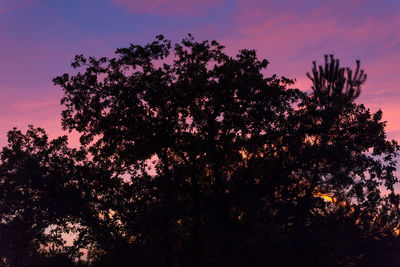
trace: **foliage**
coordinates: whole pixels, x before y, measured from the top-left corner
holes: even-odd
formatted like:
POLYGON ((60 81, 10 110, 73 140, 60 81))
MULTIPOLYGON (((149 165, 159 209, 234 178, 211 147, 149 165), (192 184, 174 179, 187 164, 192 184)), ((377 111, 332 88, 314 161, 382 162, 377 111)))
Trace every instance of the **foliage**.
MULTIPOLYGON (((25 223, 30 254, 37 253, 39 244, 48 244, 45 229, 52 225, 63 226, 62 231, 75 227, 77 238, 71 247, 61 244, 59 253, 71 260, 79 258, 77 252, 88 249, 89 264, 95 266, 281 266, 362 265, 382 263, 384 250, 396 248, 400 197, 394 192, 396 155, 399 148, 396 142, 387 140, 381 111, 373 113, 363 105, 356 102, 366 77, 358 61, 355 70, 340 67, 339 61, 332 56, 326 57, 324 66, 314 65, 312 72, 307 74, 313 84, 310 93, 292 89, 293 81, 284 77, 265 77, 268 60, 259 60, 254 50, 241 50, 234 58, 224 53, 224 47, 215 41, 198 42, 190 35, 174 47, 160 35, 150 44, 117 49, 115 58, 99 58, 77 56, 71 65, 79 71, 74 75, 64 74, 54 79, 54 83, 64 90, 62 120, 63 128, 80 132, 82 148, 77 150, 67 148, 65 137, 49 142, 42 130, 31 128, 25 135, 15 130, 10 132, 9 147, 2 150, 0 207, 3 226, 16 230, 17 219, 7 222, 3 218, 20 218, 25 223)), ((11 259, 15 256, 3 254, 2 258, 11 259)), ((59 235, 53 242, 61 242, 59 235)))
POLYGON ((21 266, 33 264, 44 265, 48 258, 58 258, 59 263, 68 261, 68 257, 63 260, 62 258, 73 251, 64 246, 65 242, 61 237, 62 232, 68 233, 74 230, 68 226, 76 221, 72 218, 78 214, 77 208, 82 204, 79 197, 81 193, 74 184, 76 180, 75 173, 75 152, 67 147, 65 136, 49 141, 47 136, 43 129, 30 127, 25 135, 16 128, 8 133, 9 145, 2 150, 0 172, 0 203, 1 231, 0 256, 8 266, 21 266), (43 257, 39 257, 38 251, 42 251, 43 257))

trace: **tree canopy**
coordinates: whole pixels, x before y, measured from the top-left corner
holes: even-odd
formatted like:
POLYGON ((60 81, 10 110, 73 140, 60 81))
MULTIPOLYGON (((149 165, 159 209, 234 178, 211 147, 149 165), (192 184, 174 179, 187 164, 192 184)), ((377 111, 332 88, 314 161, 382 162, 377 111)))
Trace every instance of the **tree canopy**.
POLYGON ((223 45, 215 41, 197 41, 191 34, 174 46, 160 34, 152 43, 117 49, 115 57, 103 58, 76 56, 71 66, 78 72, 56 77, 53 82, 64 90, 62 120, 63 129, 80 132, 81 149, 68 149, 65 136, 49 142, 44 130, 31 127, 25 134, 15 129, 9 133, 9 145, 3 149, 0 167, 0 225, 1 229, 0 255, 10 267, 18 259, 40 256, 42 260, 56 260, 72 265, 81 257, 81 264, 100 266, 304 266, 342 265, 352 266, 382 263, 397 246, 399 223, 399 196, 395 193, 397 142, 387 139, 381 111, 373 112, 357 101, 366 78, 358 60, 354 69, 342 67, 334 56, 326 56, 324 64, 319 66, 314 61, 311 73, 306 73, 312 83, 310 92, 294 89, 294 80, 267 74, 268 60, 258 58, 255 50, 242 49, 235 57, 225 54, 223 45), (23 238, 12 240, 12 233, 21 229, 28 234, 23 238), (67 245, 63 234, 72 232, 75 237, 71 245, 67 245), (27 248, 23 257, 16 255, 16 246, 27 248))

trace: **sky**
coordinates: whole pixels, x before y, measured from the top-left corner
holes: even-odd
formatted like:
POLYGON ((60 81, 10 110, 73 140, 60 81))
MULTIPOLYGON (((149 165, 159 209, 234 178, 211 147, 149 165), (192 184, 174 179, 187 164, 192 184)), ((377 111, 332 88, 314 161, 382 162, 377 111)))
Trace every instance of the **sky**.
POLYGON ((313 59, 322 64, 324 54, 334 53, 344 66, 354 67, 357 59, 361 59, 361 66, 369 76, 358 102, 363 103, 373 111, 382 109, 387 125, 388 138, 400 139, 400 0, 394 0, 232 0, 71 0, 65 1, 43 0, 0 0, 0 146, 6 145, 6 132, 14 127, 25 130, 28 124, 45 128, 52 138, 63 134, 60 121, 62 89, 52 85, 52 78, 72 70, 70 64, 76 53, 88 56, 112 56, 116 48, 127 47, 130 43, 143 44, 153 41, 156 35, 163 34, 167 39, 178 42, 191 32, 198 40, 216 40, 225 45, 227 53, 234 55, 241 48, 256 49, 260 58, 269 59, 268 74, 283 75, 297 80, 296 87, 306 90, 311 86, 304 73, 311 70, 313 59))

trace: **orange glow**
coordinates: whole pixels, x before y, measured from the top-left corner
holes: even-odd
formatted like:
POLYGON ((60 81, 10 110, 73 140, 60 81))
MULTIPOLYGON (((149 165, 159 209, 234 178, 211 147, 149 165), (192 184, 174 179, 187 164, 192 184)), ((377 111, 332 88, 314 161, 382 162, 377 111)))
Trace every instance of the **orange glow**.
POLYGON ((396 227, 396 228, 393 229, 393 235, 397 237, 400 235, 400 229, 396 227))
POLYGON ((243 149, 238 152, 241 154, 241 155, 243 159, 245 159, 249 158, 250 155, 249 154, 247 151, 248 150, 243 149))
POLYGON ((333 197, 328 194, 325 194, 318 192, 315 194, 314 195, 314 196, 321 198, 329 202, 335 203, 336 201, 333 197))

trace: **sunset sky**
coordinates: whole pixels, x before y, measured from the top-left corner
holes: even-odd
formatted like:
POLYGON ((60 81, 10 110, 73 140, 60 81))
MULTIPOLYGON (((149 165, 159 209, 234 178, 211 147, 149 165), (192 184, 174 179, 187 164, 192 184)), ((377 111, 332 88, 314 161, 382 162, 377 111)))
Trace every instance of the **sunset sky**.
POLYGON ((144 44, 153 41, 156 35, 162 34, 176 43, 191 32, 198 40, 214 39, 225 45, 228 53, 234 55, 239 48, 255 48, 260 56, 270 61, 269 74, 277 74, 297 79, 297 88, 306 89, 310 86, 304 74, 311 69, 313 59, 322 62, 324 54, 334 53, 346 66, 355 66, 355 59, 361 59, 361 65, 369 75, 359 102, 364 103, 374 111, 381 108, 388 123, 388 134, 390 138, 400 139, 400 0, 330 0, 322 1, 300 0, 113 0, 70 0, 66 1, 44 0, 0 0, 0 146, 6 145, 6 132, 14 126, 25 130, 28 123, 45 128, 52 138, 61 135, 60 114, 62 108, 59 103, 62 93, 61 89, 52 85, 52 78, 65 72, 71 72, 70 62, 77 53, 92 56, 112 56, 116 48, 125 47, 132 43, 144 44))

